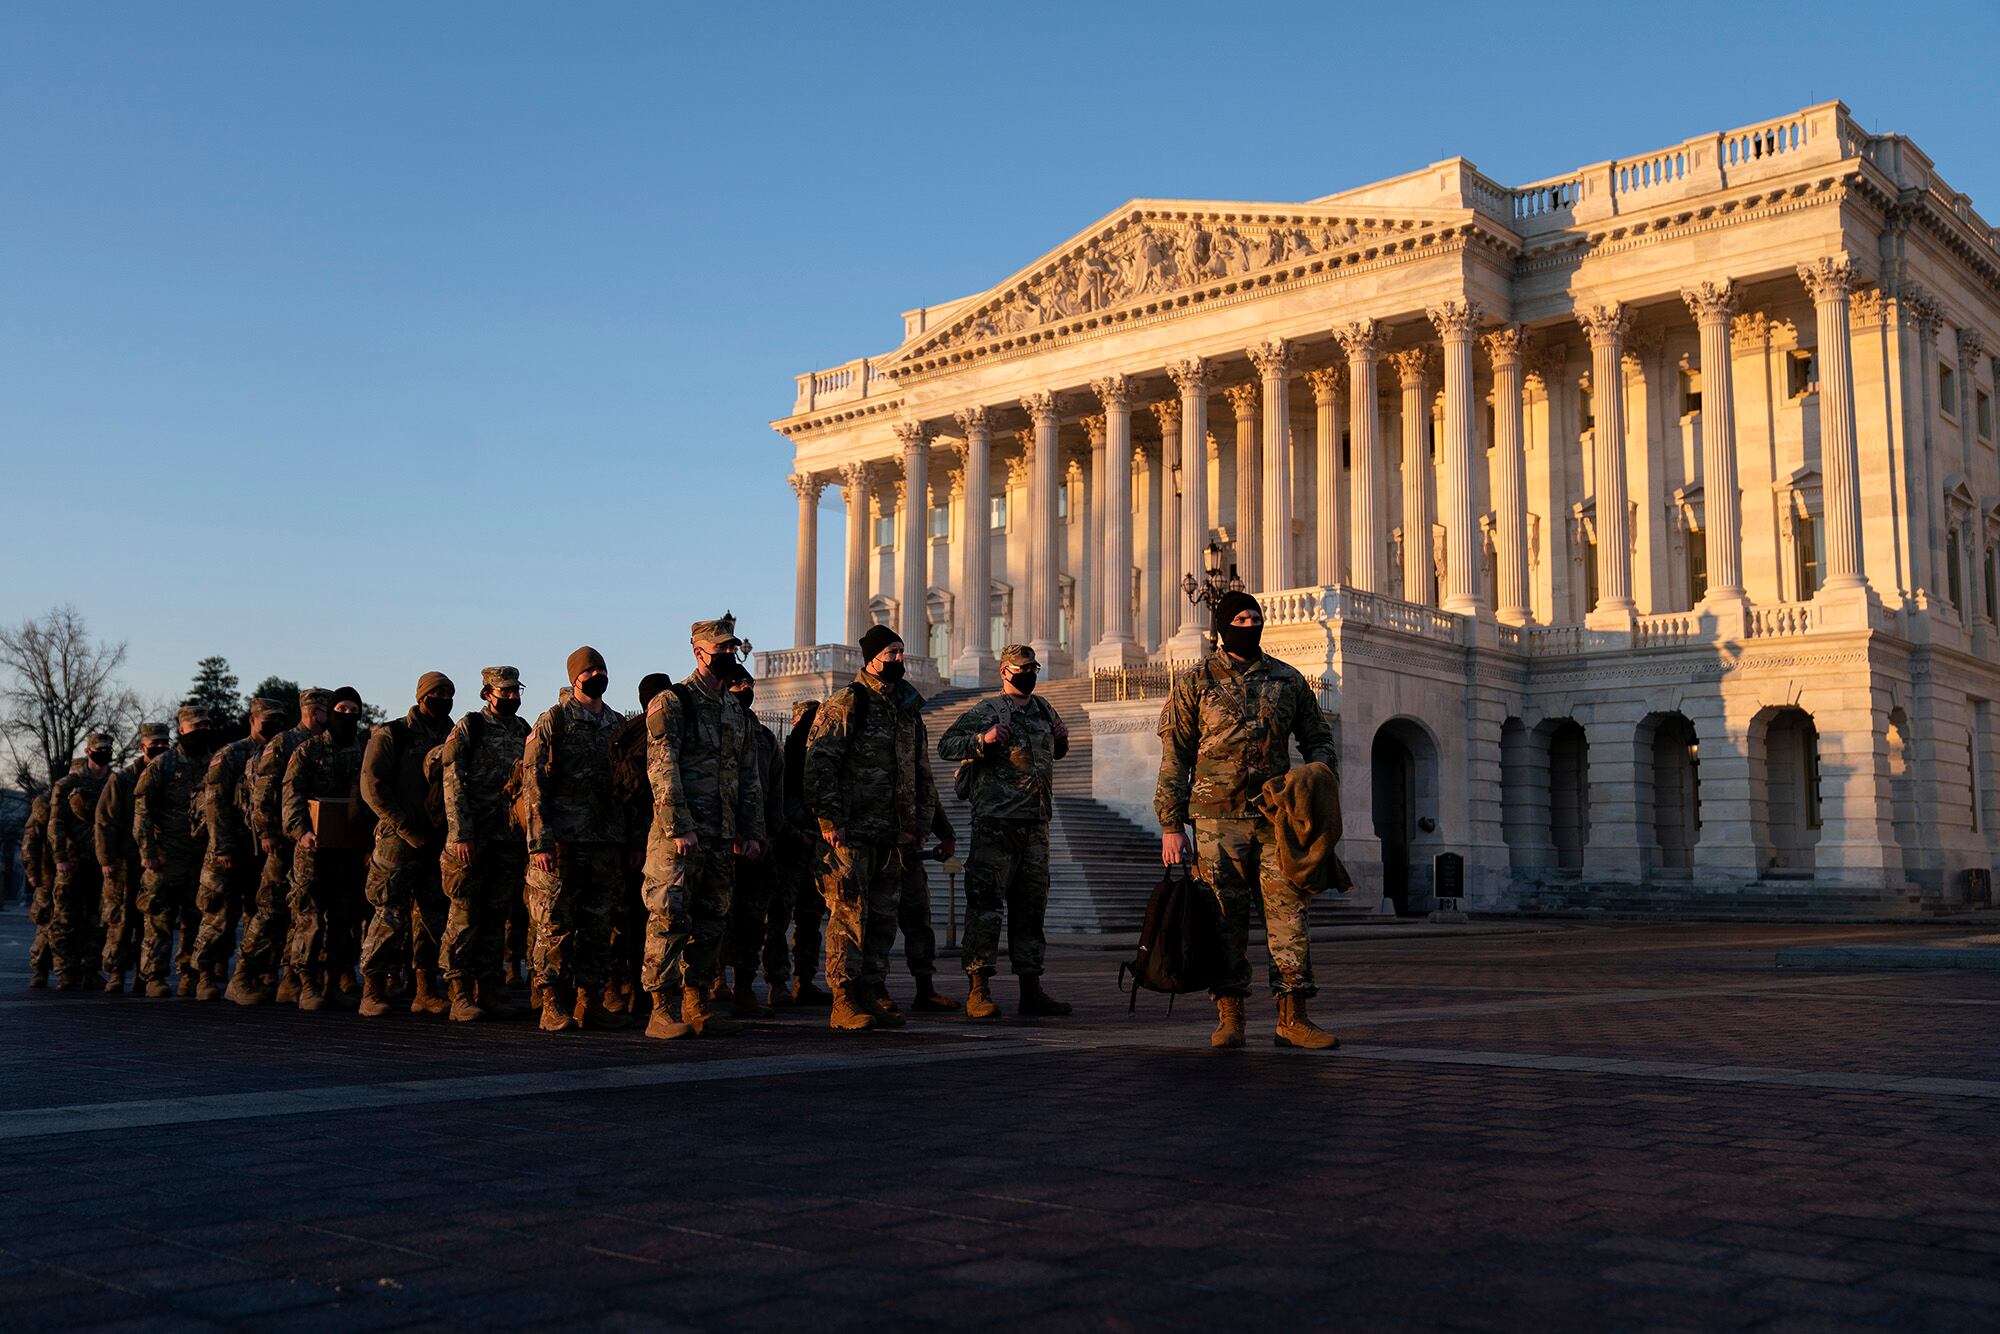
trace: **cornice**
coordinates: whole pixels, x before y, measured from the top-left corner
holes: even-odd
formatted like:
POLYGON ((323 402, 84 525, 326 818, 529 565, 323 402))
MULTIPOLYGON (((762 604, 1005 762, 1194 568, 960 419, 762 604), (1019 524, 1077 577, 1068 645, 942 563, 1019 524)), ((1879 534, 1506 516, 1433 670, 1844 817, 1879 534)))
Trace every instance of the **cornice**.
POLYGON ((772 423, 773 429, 788 439, 792 439, 847 422, 880 415, 901 413, 905 399, 900 396, 863 400, 821 413, 779 420, 772 423))
POLYGON ((1845 189, 1856 177, 1852 174, 1794 182, 1775 189, 1767 187, 1745 192, 1742 196, 1625 220, 1618 225, 1587 232, 1568 232, 1526 252, 1517 272, 1527 274, 1573 267, 1584 258, 1617 254, 1841 201, 1845 189))

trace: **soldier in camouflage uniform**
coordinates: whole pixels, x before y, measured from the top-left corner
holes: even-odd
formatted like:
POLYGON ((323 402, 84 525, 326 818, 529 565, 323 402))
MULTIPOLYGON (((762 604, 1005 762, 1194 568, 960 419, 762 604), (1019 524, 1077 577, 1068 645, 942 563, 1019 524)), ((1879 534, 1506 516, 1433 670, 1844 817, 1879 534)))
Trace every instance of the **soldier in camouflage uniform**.
POLYGON ((873 626, 861 639, 864 671, 820 708, 807 744, 805 785, 825 846, 820 868, 820 885, 829 910, 826 967, 835 998, 829 1026, 848 1031, 906 1022, 887 995, 885 981, 906 873, 921 855, 922 836, 932 828, 938 798, 929 764, 921 696, 903 680, 902 640, 885 626, 873 626))
POLYGON ((991 1020, 1001 1013, 990 995, 989 980, 995 970, 1003 906, 1007 917, 1009 962, 1020 983, 1020 1014, 1066 1016, 1072 1007, 1049 996, 1041 985, 1045 954, 1044 920, 1049 894, 1049 830, 1054 765, 1068 753, 1068 728, 1046 701, 1033 698, 1040 665, 1029 645, 1008 645, 1000 655, 1001 694, 976 703, 940 738, 939 753, 944 759, 972 764, 972 834, 966 869, 966 921, 962 959, 971 984, 965 1011, 970 1020, 991 1020))
POLYGON ((142 982, 145 997, 158 999, 174 995, 175 988, 169 983, 176 954, 181 959, 181 994, 192 995, 196 984, 189 964, 198 922, 194 905, 206 840, 198 800, 215 734, 205 708, 183 704, 177 714, 178 735, 172 746, 150 763, 135 788, 133 832, 141 856, 142 882, 136 905, 143 918, 143 933, 135 991, 142 982))
POLYGON ((94 825, 96 805, 111 775, 114 741, 108 733, 94 733, 85 739, 85 764, 59 780, 52 793, 48 837, 56 874, 51 898, 50 943, 60 975, 58 990, 74 990, 102 986, 104 980, 98 970, 102 949, 100 922, 102 875, 95 848, 94 825))
POLYGON ((646 853, 644 894, 648 917, 642 984, 654 1003, 646 1035, 666 1039, 734 1034, 742 1025, 714 1013, 711 991, 718 971, 739 857, 754 862, 763 855, 764 811, 755 723, 743 701, 727 689, 726 679, 738 670, 733 616, 692 625, 690 631, 698 668, 677 687, 659 691, 647 706, 646 727, 653 812, 646 853), (680 1003, 678 1019, 671 1008, 677 990, 680 1003))
POLYGON ((1336 764, 1334 740, 1312 689, 1295 669, 1261 651, 1263 615, 1254 597, 1233 591, 1218 602, 1214 617, 1220 648, 1199 667, 1177 679, 1159 718, 1162 758, 1154 805, 1162 830, 1162 860, 1172 866, 1190 859, 1185 827, 1191 815, 1195 825, 1195 857, 1220 908, 1222 939, 1231 974, 1214 992, 1220 1017, 1210 1045, 1236 1048, 1244 1043, 1243 1001, 1250 989, 1247 941, 1252 894, 1261 894, 1270 958, 1269 984, 1278 1004, 1277 1044, 1313 1048, 1335 1047, 1337 1040, 1312 1024, 1304 1005, 1315 992, 1309 959, 1308 902, 1283 876, 1268 819, 1257 803, 1264 782, 1289 771, 1289 743, 1296 738, 1303 761, 1336 764))
POLYGON ((814 985, 822 939, 824 906, 816 883, 816 868, 820 853, 816 823, 806 808, 804 792, 805 745, 819 708, 817 699, 795 702, 781 760, 783 819, 771 839, 777 882, 767 920, 763 962, 771 1005, 824 1006, 832 999, 814 985))
POLYGON ((774 985, 769 1007, 759 1000, 754 983, 765 941, 773 900, 783 880, 775 847, 788 838, 785 820, 783 749, 774 732, 754 715, 754 678, 740 662, 732 662, 727 682, 728 693, 740 702, 750 730, 763 806, 763 835, 759 857, 738 859, 727 925, 727 952, 734 970, 732 1013, 740 1018, 771 1018, 781 998, 774 985))
MULTIPOLYGON (((251 700, 249 735, 226 745, 210 759, 198 801, 207 833, 207 850, 197 891, 197 906, 202 915, 192 957, 197 976, 196 999, 219 1000, 224 993, 223 975, 235 943, 238 924, 246 908, 254 912, 264 859, 247 823, 251 800, 250 769, 268 742, 287 726, 286 706, 274 699, 258 698, 251 700)), ((236 975, 246 986, 251 981, 240 966, 236 975)))
POLYGON ((539 1025, 546 1031, 559 1032, 582 1027, 621 1027, 630 1017, 604 1011, 601 996, 610 965, 612 917, 628 863, 627 813, 612 782, 610 741, 624 715, 603 702, 609 676, 603 657, 586 645, 568 657, 568 696, 538 719, 525 744, 522 775, 530 860, 528 891, 535 929, 534 974, 546 994, 539 1025))
POLYGON ((144 876, 132 827, 136 787, 148 764, 168 748, 171 738, 169 727, 161 723, 145 723, 139 727, 139 753, 129 764, 114 772, 101 793, 94 814, 94 841, 103 887, 99 914, 105 940, 100 964, 107 975, 103 990, 113 994, 124 991, 125 975, 136 963, 142 917, 135 904, 144 876))
POLYGON ((363 910, 367 854, 366 848, 321 846, 313 818, 313 803, 348 803, 357 824, 364 818, 359 801, 362 762, 367 738, 362 726, 362 706, 358 693, 346 686, 336 691, 327 729, 299 746, 287 763, 283 786, 283 830, 293 840, 290 964, 298 979, 298 1008, 305 1013, 346 1006, 338 981, 358 961, 358 921, 363 910))
POLYGON ((367 1018, 388 1014, 388 983, 393 970, 407 965, 415 975, 411 1013, 446 1013, 448 1006, 438 976, 438 951, 449 909, 441 884, 441 857, 446 831, 443 811, 430 809, 432 785, 427 776, 427 758, 443 745, 453 725, 454 683, 440 671, 425 672, 417 684, 415 705, 404 718, 373 729, 361 768, 361 795, 376 817, 374 848, 368 866, 365 894, 373 911, 367 925, 360 959, 364 988, 359 1010, 367 1018))
POLYGON ((501 1015, 506 1011, 505 940, 510 912, 522 901, 527 860, 524 831, 513 821, 505 787, 521 761, 530 726, 518 716, 522 695, 519 673, 513 666, 499 666, 482 669, 482 710, 463 717, 446 739, 442 755, 447 847, 441 858, 442 887, 450 906, 439 954, 449 991, 451 1019, 462 1023, 501 1015))
MULTIPOLYGON (((52 917, 55 871, 49 835, 53 785, 33 798, 23 840, 23 861, 30 891, 29 914, 35 928, 30 951, 30 987, 46 988, 54 959, 50 926, 52 917)), ((72 763, 72 770, 83 763, 79 757, 72 763)))
POLYGON ((274 736, 256 757, 245 779, 249 786, 248 825, 263 856, 254 909, 244 927, 237 970, 225 994, 237 1005, 295 1002, 299 975, 288 968, 281 984, 276 975, 287 960, 291 926, 291 884, 294 855, 293 841, 284 828, 283 780, 291 758, 305 743, 326 731, 333 702, 332 692, 319 687, 300 691, 300 717, 297 725, 274 736))

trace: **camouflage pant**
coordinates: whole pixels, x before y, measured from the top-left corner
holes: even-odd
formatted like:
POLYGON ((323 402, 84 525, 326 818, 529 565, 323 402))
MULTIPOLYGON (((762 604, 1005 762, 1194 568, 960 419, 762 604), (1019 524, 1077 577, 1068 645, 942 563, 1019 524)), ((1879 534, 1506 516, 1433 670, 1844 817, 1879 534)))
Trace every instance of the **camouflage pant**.
POLYGON ((323 970, 331 974, 345 973, 358 962, 358 925, 363 909, 367 854, 357 849, 297 849, 293 858, 290 902, 292 925, 288 945, 288 962, 295 973, 323 970))
POLYGON ((644 897, 644 871, 627 869, 622 878, 619 895, 612 913, 609 970, 608 977, 612 982, 636 984, 642 972, 649 916, 644 897))
POLYGON ((292 863, 292 849, 289 840, 278 840, 273 851, 263 857, 253 902, 244 924, 238 958, 238 970, 256 978, 274 975, 281 961, 290 927, 290 879, 292 863))
POLYGON ((102 879, 99 916, 104 935, 101 963, 103 970, 122 974, 136 966, 142 918, 136 907, 137 894, 143 879, 143 871, 135 861, 117 867, 113 875, 102 879))
POLYGON ((818 970, 825 907, 814 880, 813 869, 817 848, 812 851, 786 851, 777 862, 777 886, 767 918, 763 962, 765 978, 773 989, 789 989, 793 975, 810 983, 818 970), (797 924, 788 943, 787 933, 797 924))
POLYGON ((624 880, 626 856, 622 843, 567 843, 558 846, 556 872, 543 872, 530 865, 527 875, 529 906, 535 934, 532 963, 536 980, 547 986, 570 986, 592 991, 602 987, 608 974, 614 914, 624 880))
POLYGON ((968 975, 991 976, 995 970, 1004 907, 1011 971, 1018 976, 1039 976, 1044 970, 1045 947, 1044 922, 1049 895, 1049 825, 1039 821, 975 821, 965 870, 966 920, 963 942, 963 963, 968 975))
POLYGON ((656 994, 679 987, 701 991, 713 983, 719 971, 721 950, 732 905, 737 866, 727 840, 703 840, 694 852, 684 857, 676 854, 670 844, 650 850, 645 867, 644 899, 648 914, 641 984, 645 990, 656 994))
POLYGON ((29 917, 35 928, 30 950, 30 967, 36 973, 46 973, 53 967, 55 959, 50 928, 53 910, 52 887, 45 882, 31 887, 29 906, 29 917))
POLYGON ((61 972, 74 975, 95 974, 103 946, 99 916, 102 894, 102 873, 94 861, 73 864, 67 873, 58 872, 50 903, 49 940, 55 963, 61 972))
POLYGON ((1222 919, 1222 939, 1230 976, 1226 984, 1212 989, 1214 995, 1248 996, 1252 984, 1247 954, 1250 910, 1253 895, 1261 896, 1270 958, 1269 983, 1273 995, 1295 994, 1308 998, 1316 993, 1309 958, 1308 908, 1311 900, 1294 889, 1282 874, 1267 821, 1255 820, 1198 820, 1195 824, 1195 845, 1200 867, 1218 903, 1222 919))
POLYGON ((736 865, 727 929, 727 952, 729 964, 735 969, 738 982, 747 982, 755 977, 761 960, 773 901, 777 894, 780 872, 773 854, 768 848, 763 857, 755 861, 739 860, 736 865))
POLYGON ((905 876, 902 862, 916 850, 851 843, 844 847, 821 846, 819 888, 829 913, 826 931, 826 972, 829 983, 836 987, 884 985, 898 924, 898 912, 905 876))
POLYGON ((196 853, 168 853, 160 870, 144 869, 135 905, 144 922, 138 962, 138 977, 148 982, 167 982, 176 959, 184 971, 192 954, 193 938, 198 927, 195 896, 200 864, 196 853))
POLYGON ((193 967, 202 975, 218 978, 223 976, 235 947, 237 930, 246 904, 254 901, 261 872, 260 859, 250 855, 243 856, 229 870, 223 870, 212 855, 205 860, 197 890, 196 906, 202 915, 192 954, 193 967))
POLYGON ((923 979, 933 978, 936 970, 936 937, 932 921, 926 862, 917 859, 913 848, 907 856, 896 910, 898 927, 903 937, 906 965, 913 978, 923 979))
POLYGON ((526 863, 525 845, 516 838, 482 841, 469 867, 447 851, 441 859, 441 888, 450 905, 438 960, 448 980, 478 981, 502 979, 511 912, 523 903, 526 863))
POLYGON ((436 846, 413 848, 399 836, 382 832, 369 859, 364 893, 372 912, 364 932, 359 967, 364 977, 382 979, 398 968, 435 969, 438 965, 440 940, 448 925, 449 903, 442 889, 440 851, 436 846))

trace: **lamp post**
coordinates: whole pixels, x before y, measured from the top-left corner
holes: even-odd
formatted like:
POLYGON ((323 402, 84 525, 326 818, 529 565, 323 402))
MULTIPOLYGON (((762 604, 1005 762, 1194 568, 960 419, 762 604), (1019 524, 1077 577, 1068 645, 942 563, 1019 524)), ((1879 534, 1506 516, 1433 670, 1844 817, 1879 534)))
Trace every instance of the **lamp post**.
POLYGON ((1205 568, 1200 581, 1191 572, 1183 576, 1182 589, 1191 606, 1207 607, 1209 624, 1203 635, 1208 651, 1213 652, 1217 642, 1214 616, 1217 605, 1228 592, 1242 591, 1244 585, 1233 562, 1226 577, 1222 573, 1222 547, 1212 539, 1204 548, 1205 568))

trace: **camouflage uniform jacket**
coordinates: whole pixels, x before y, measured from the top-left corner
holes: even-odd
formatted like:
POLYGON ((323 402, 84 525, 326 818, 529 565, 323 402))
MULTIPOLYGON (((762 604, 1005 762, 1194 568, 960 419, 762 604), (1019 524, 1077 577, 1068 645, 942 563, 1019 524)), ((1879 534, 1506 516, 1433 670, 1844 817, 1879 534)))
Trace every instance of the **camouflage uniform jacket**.
POLYGON ((284 840, 292 837, 286 832, 284 814, 284 779, 291 757, 315 735, 302 727, 294 727, 281 733, 266 744, 252 766, 250 801, 250 829, 260 839, 284 840))
POLYGON ((649 703, 646 715, 648 776, 652 791, 655 837, 669 839, 692 835, 724 842, 765 839, 765 802, 755 729, 760 727, 741 700, 695 673, 677 689, 661 690, 649 703))
POLYGON ((441 848, 445 828, 435 821, 427 808, 430 786, 425 773, 426 756, 448 738, 450 728, 433 721, 420 707, 413 707, 405 718, 373 729, 363 757, 360 794, 377 818, 377 838, 396 837, 412 849, 441 848))
POLYGON ((1333 737, 1312 690, 1298 670, 1266 653, 1239 668, 1220 650, 1176 681, 1158 721, 1163 753, 1153 805, 1163 831, 1181 831, 1190 816, 1200 819, 1243 819, 1259 815, 1256 805, 1263 783, 1290 770, 1289 741, 1296 736, 1303 761, 1337 765, 1333 737))
POLYGON ((977 702, 953 724, 939 741, 939 754, 948 761, 975 760, 971 804, 974 818, 981 821, 1046 822, 1051 818, 1053 765, 1067 754, 1069 742, 1056 736, 1054 711, 1045 701, 1032 697, 1021 699, 1001 694, 977 702), (1010 729, 1011 738, 1001 746, 989 746, 979 738, 996 724, 1010 729))
POLYGON ((136 785, 146 766, 146 758, 142 755, 113 773, 100 795, 94 813, 94 840, 99 866, 117 869, 131 866, 138 858, 137 844, 133 836, 133 813, 136 785))
POLYGON ((37 887, 45 889, 53 885, 54 863, 49 835, 52 790, 45 790, 33 799, 23 837, 22 856, 24 868, 37 887))
POLYGON ((824 836, 842 828, 853 841, 882 845, 915 845, 932 826, 939 798, 930 766, 927 733, 921 713, 924 698, 905 681, 888 687, 866 672, 820 707, 807 746, 805 789, 824 836), (858 701, 863 692, 869 696, 864 706, 858 701))
POLYGON ((522 786, 527 812, 528 851, 532 854, 553 852, 562 843, 623 844, 627 838, 627 810, 613 783, 610 740, 624 715, 607 704, 595 715, 573 699, 566 699, 543 714, 535 723, 525 743, 522 786))
POLYGON ((768 848, 778 843, 790 832, 786 800, 785 752, 783 744, 768 726, 751 714, 750 721, 757 754, 760 788, 764 805, 764 842, 768 848))
POLYGON ((218 857, 252 860, 258 851, 248 823, 251 808, 249 771, 266 744, 254 737, 246 737, 228 744, 211 758, 203 783, 199 803, 208 834, 210 852, 218 857))
POLYGON ((521 760, 530 725, 518 716, 501 716, 485 710, 461 719, 446 738, 443 754, 443 785, 449 842, 482 842, 521 838, 521 831, 514 825, 505 789, 516 764, 521 760))
POLYGON ((51 800, 49 834, 51 856, 55 862, 75 866, 96 866, 94 827, 96 805, 108 781, 109 772, 102 776, 94 774, 87 768, 67 775, 55 785, 51 800))
POLYGON ((142 860, 156 861, 175 854, 198 860, 203 829, 199 801, 205 763, 190 756, 178 740, 148 764, 135 789, 133 831, 142 860))
POLYGON ((310 738, 292 754, 286 768, 283 786, 284 835, 296 841, 312 830, 310 800, 351 798, 360 792, 362 760, 373 729, 344 744, 335 740, 329 731, 310 738))

